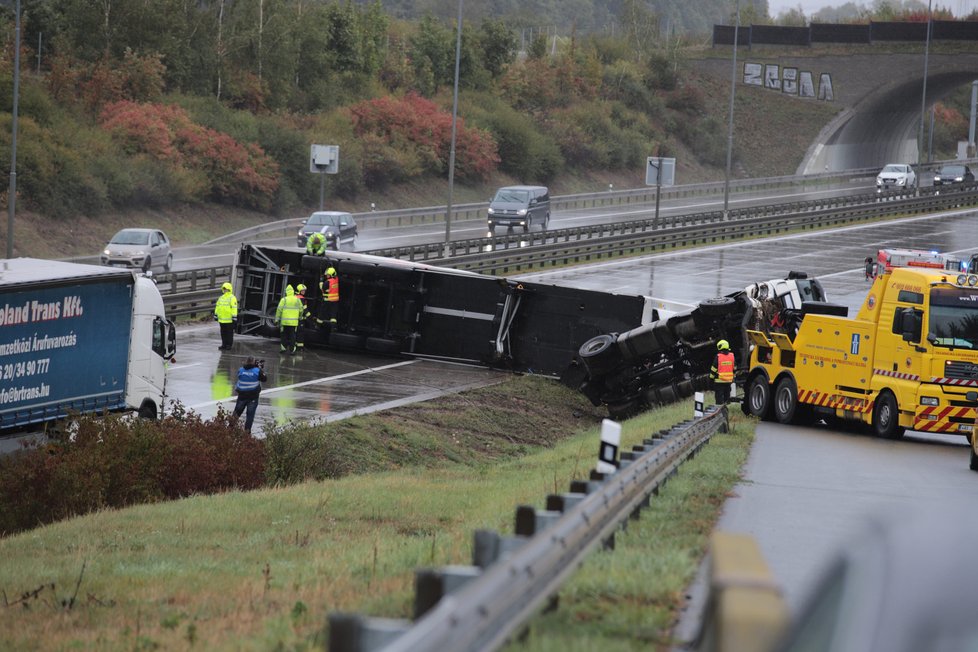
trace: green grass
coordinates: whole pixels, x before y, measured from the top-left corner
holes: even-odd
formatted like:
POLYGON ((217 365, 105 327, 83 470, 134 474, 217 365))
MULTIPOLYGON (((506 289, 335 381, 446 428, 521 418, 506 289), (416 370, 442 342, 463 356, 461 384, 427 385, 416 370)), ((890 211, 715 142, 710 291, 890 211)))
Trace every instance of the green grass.
MULTIPOLYGON (((517 504, 543 505, 545 494, 566 491, 571 480, 584 478, 595 463, 601 414, 574 392, 541 378, 516 377, 499 385, 433 401, 428 411, 415 406, 348 420, 346 429, 330 431, 351 452, 362 451, 356 471, 379 467, 393 470, 355 473, 336 479, 100 512, 0 539, 0 589, 8 609, 0 623, 0 649, 91 650, 196 649, 216 650, 323 649, 327 615, 334 611, 358 612, 374 616, 408 618, 412 611, 414 570, 419 567, 470 563, 473 531, 483 527, 511 534, 517 504), (521 421, 515 416, 523 402, 539 406, 521 421), (544 393, 541 401, 527 395, 534 389, 544 393)), ((615 554, 595 554, 561 594, 561 609, 534 624, 530 640, 535 649, 573 646, 577 649, 646 649, 669 639, 669 631, 726 493, 735 482, 752 438, 742 426, 735 435, 719 435, 687 465, 619 539, 615 554), (584 647, 568 633, 571 627, 599 647, 584 647)), ((624 447, 689 417, 693 407, 686 401, 624 423, 624 447)))

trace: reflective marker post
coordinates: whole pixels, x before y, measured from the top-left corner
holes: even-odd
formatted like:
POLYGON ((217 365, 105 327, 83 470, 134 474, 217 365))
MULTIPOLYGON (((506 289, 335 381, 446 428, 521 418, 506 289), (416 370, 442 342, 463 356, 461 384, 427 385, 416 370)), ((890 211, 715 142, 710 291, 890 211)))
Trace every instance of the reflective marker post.
POLYGON ((694 397, 694 417, 702 417, 704 414, 704 392, 695 392, 694 397))
POLYGON ((621 424, 608 419, 602 421, 601 441, 599 451, 599 459, 596 466, 596 471, 600 473, 607 474, 615 473, 618 469, 618 461, 617 459, 621 436, 621 424))

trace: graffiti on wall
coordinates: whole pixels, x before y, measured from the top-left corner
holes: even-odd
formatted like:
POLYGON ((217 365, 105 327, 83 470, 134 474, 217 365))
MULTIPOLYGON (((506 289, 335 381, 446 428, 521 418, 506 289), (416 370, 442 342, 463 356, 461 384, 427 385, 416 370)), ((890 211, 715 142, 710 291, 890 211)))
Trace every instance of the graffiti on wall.
POLYGON ((743 84, 758 86, 803 98, 830 101, 834 101, 834 93, 830 73, 819 73, 817 86, 814 73, 794 67, 783 67, 777 64, 766 64, 746 62, 744 65, 743 84))

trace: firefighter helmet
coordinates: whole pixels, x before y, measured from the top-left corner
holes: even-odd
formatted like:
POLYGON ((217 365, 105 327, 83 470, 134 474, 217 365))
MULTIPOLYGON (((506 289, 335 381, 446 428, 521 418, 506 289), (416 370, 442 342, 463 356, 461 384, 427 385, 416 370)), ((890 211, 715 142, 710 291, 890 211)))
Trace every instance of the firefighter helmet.
POLYGON ((722 351, 729 350, 729 343, 725 340, 722 339, 717 342, 717 347, 718 351, 722 351))
POLYGON ((326 269, 325 274, 327 276, 335 276, 336 274, 336 270, 332 267, 330 267, 326 269))

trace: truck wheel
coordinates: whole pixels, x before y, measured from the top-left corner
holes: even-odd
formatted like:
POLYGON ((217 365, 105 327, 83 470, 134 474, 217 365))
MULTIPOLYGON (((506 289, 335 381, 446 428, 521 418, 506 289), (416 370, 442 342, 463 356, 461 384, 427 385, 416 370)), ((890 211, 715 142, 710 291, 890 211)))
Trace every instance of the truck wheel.
POLYGON ((893 394, 888 391, 883 391, 878 396, 875 403, 873 413, 873 428, 876 435, 886 439, 896 439, 902 437, 905 429, 899 425, 899 415, 897 401, 893 394))
POLYGON ((619 420, 626 419, 638 413, 638 401, 634 400, 630 400, 623 403, 613 404, 608 404, 608 409, 609 417, 614 420, 619 420))
POLYGON ((704 301, 699 304, 699 310, 703 315, 711 317, 723 316, 728 314, 736 304, 735 298, 727 297, 716 297, 704 301))
POLYGON ((778 381, 773 398, 774 412, 775 417, 778 422, 784 424, 790 424, 794 421, 796 411, 798 406, 797 395, 797 387, 795 382, 791 376, 784 376, 778 381))
POLYGON ((617 350, 615 346, 616 338, 608 334, 604 334, 595 337, 583 344, 579 350, 579 356, 589 372, 593 375, 603 374, 614 368, 618 362, 617 350))
POLYGON ((745 391, 745 401, 750 414, 763 420, 770 420, 772 411, 771 390, 763 374, 757 374, 748 381, 745 391))
POLYGON ((974 471, 978 471, 978 454, 976 454, 974 446, 972 446, 970 452, 970 459, 969 468, 974 471))

